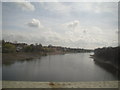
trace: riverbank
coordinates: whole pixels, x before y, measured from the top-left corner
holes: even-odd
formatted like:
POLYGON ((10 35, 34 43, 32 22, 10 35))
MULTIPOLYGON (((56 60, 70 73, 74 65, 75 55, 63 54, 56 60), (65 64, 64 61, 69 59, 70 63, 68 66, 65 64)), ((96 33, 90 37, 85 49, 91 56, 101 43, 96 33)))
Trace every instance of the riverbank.
POLYGON ((118 66, 116 65, 115 65, 109 61, 108 60, 104 60, 95 56, 96 55, 90 55, 90 57, 94 59, 95 62, 101 63, 107 65, 116 69, 119 70, 118 66))
POLYGON ((119 88, 119 84, 120 82, 118 81, 98 81, 84 82, 38 82, 24 81, 3 81, 2 83, 2 87, 5 88, 119 88))
POLYGON ((2 53, 2 64, 10 64, 15 62, 16 61, 23 61, 27 60, 28 61, 34 59, 40 59, 42 55, 43 56, 51 55, 60 54, 66 54, 62 52, 52 52, 48 53, 36 52, 26 52, 28 53, 24 52, 20 52, 18 53, 2 53))
MULTIPOLYGON (((39 59, 42 57, 40 56, 54 55, 62 55, 66 54, 73 53, 73 52, 67 52, 60 51, 57 51, 53 52, 20 52, 16 53, 18 52, 14 53, 2 53, 2 64, 11 64, 15 62, 16 61, 29 61, 35 59, 39 59)), ((76 53, 78 52, 74 52, 75 53, 76 53)))
POLYGON ((90 57, 94 59, 95 64, 96 64, 102 68, 103 68, 114 75, 118 78, 119 81, 120 79, 119 72, 120 74, 120 69, 117 67, 120 67, 113 64, 109 61, 107 59, 107 61, 103 59, 99 58, 94 55, 90 55, 90 57))

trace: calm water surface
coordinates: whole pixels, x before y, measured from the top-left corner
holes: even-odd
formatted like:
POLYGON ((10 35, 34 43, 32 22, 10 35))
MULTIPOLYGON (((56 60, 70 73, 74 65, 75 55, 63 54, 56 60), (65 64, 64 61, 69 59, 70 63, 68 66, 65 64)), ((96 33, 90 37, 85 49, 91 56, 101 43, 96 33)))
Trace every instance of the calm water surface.
POLYGON ((92 58, 90 58, 90 54, 92 53, 74 53, 74 54, 56 55, 43 56, 39 59, 36 59, 28 61, 18 61, 13 64, 9 65, 3 65, 3 80, 9 80, 34 81, 97 81, 112 80, 116 80, 116 78, 114 75, 103 68, 96 64, 94 62, 92 58))

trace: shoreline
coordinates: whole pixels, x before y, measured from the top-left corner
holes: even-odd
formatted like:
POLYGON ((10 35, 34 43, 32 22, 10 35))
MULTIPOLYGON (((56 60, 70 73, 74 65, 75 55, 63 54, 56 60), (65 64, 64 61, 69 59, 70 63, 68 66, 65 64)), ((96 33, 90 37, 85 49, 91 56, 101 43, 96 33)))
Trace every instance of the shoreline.
POLYGON ((39 59, 43 56, 52 55, 61 55, 73 53, 74 52, 66 52, 58 51, 56 52, 20 52, 16 53, 18 52, 14 53, 2 53, 2 64, 11 64, 15 62, 16 61, 27 61, 35 59, 39 59))
POLYGON ((109 61, 105 61, 104 59, 101 59, 97 57, 94 55, 90 55, 90 58, 93 58, 95 63, 102 67, 106 69, 113 69, 111 70, 120 72, 119 66, 116 66, 109 61))
POLYGON ((54 52, 50 53, 36 52, 26 52, 28 53, 24 52, 20 52, 18 53, 2 53, 2 64, 6 64, 15 62, 16 61, 22 61, 26 60, 39 59, 43 56, 51 55, 64 54, 59 52, 60 53, 56 52, 58 53, 52 53, 54 52))

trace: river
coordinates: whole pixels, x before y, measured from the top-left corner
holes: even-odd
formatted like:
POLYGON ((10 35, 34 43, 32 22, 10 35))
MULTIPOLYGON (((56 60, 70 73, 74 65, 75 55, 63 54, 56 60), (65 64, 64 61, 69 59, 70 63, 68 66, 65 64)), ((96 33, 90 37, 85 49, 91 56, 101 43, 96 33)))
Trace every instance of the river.
POLYGON ((3 65, 2 68, 2 75, 3 75, 2 79, 5 80, 25 81, 60 81, 58 82, 67 81, 65 82, 72 81, 78 82, 76 81, 106 81, 117 80, 116 75, 114 75, 108 71, 96 64, 92 58, 90 58, 90 54, 93 54, 91 53, 69 53, 71 54, 58 55, 54 55, 42 56, 41 58, 37 59, 35 59, 27 61, 18 61, 10 65, 3 65))

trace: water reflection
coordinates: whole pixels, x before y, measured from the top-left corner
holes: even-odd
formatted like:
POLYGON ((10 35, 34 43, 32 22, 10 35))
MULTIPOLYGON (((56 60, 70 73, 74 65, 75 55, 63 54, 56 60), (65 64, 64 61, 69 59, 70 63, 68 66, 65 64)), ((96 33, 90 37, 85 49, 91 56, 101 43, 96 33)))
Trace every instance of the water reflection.
POLYGON ((93 59, 95 64, 101 68, 104 68, 102 69, 107 70, 105 71, 110 73, 115 77, 116 77, 117 80, 118 78, 118 73, 120 73, 118 70, 117 70, 111 65, 98 62, 97 61, 93 59))
MULTIPOLYGON (((7 62, 1 64, 8 66, 9 66, 17 62, 22 63, 26 62, 30 62, 34 60, 41 59, 41 57, 35 59, 31 58, 28 58, 20 60, 7 61, 7 62)), ((3 59, 3 61, 4 61, 4 60, 3 59)))
POLYGON ((58 82, 63 81, 101 81, 112 80, 116 80, 116 77, 112 75, 112 74, 101 67, 97 64, 90 58, 89 58, 91 53, 70 53, 72 54, 58 55, 52 55, 44 56, 39 59, 26 60, 22 61, 18 61, 13 64, 12 63, 9 67, 5 65, 3 65, 3 80, 14 80, 31 81, 60 81, 58 82))

